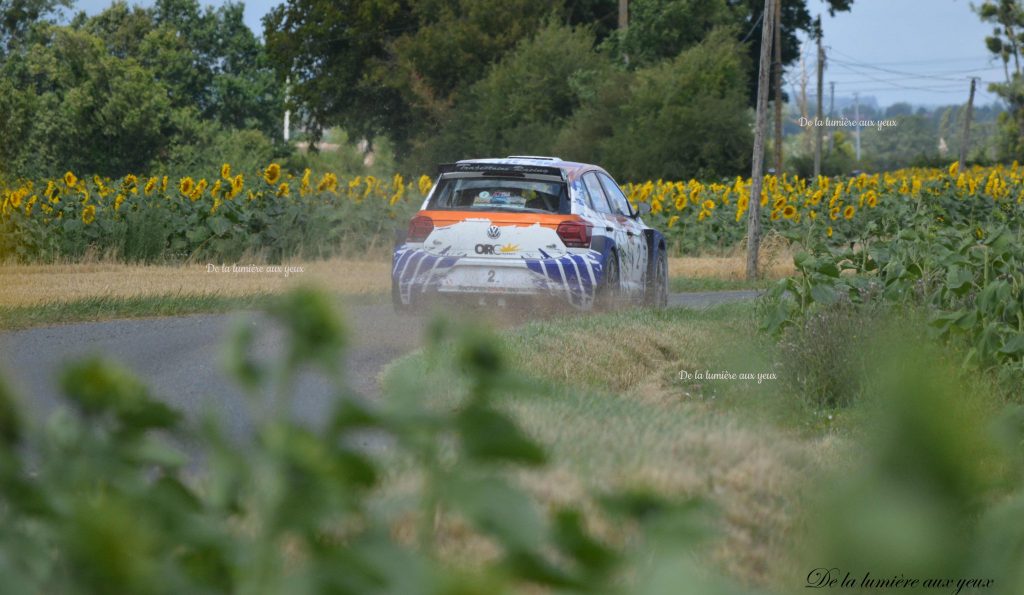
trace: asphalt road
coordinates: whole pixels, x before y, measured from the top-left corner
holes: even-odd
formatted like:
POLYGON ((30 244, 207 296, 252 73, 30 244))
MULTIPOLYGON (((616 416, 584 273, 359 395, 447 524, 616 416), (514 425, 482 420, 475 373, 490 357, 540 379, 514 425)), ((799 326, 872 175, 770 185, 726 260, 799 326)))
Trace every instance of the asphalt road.
MULTIPOLYGON (((161 398, 193 419, 204 413, 217 414, 231 435, 243 436, 251 423, 249 398, 226 376, 221 362, 224 342, 234 324, 248 324, 261 333, 254 346, 257 357, 271 360, 280 352, 281 332, 264 317, 256 312, 149 319, 121 320, 40 328, 0 334, 0 373, 9 381, 31 412, 43 416, 59 404, 59 372, 66 362, 96 354, 121 363, 143 380, 161 398)), ((376 393, 377 378, 384 365, 419 345, 425 318, 394 315, 389 304, 348 306, 346 310, 351 337, 346 370, 348 381, 356 392, 371 399, 376 393)), ((325 416, 333 391, 325 378, 311 372, 301 375, 293 399, 293 414, 300 420, 314 424, 325 416)), ((669 305, 698 308, 756 297, 757 291, 729 291, 670 295, 669 305)))

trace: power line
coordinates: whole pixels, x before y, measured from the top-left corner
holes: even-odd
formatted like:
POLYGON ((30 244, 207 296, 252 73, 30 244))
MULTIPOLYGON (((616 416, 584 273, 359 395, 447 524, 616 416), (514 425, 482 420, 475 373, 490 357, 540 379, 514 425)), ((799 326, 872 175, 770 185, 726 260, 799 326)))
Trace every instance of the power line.
MULTIPOLYGON (((981 69, 956 70, 952 71, 941 71, 925 74, 918 73, 881 67, 876 64, 870 64, 859 61, 856 57, 851 56, 840 51, 830 48, 831 51, 847 58, 847 60, 832 57, 834 62, 846 65, 906 76, 942 78, 935 75, 949 74, 953 74, 965 72, 970 72, 981 69)), ((990 62, 994 59, 990 57, 990 62)))
MULTIPOLYGON (((851 67, 847 67, 854 72, 869 79, 870 81, 890 85, 895 88, 918 91, 928 91, 941 90, 934 87, 930 87, 904 85, 894 82, 890 79, 885 79, 874 76, 866 72, 859 71, 851 67)), ((962 83, 962 79, 939 77, 924 77, 933 80, 945 81, 949 83, 962 83)))
MULTIPOLYGON (((879 80, 896 81, 901 81, 909 79, 920 79, 933 80, 941 82, 955 82, 960 83, 965 80, 971 78, 970 76, 948 77, 940 77, 927 74, 919 74, 917 75, 905 75, 897 77, 888 77, 879 80)), ((845 71, 834 73, 838 76, 864 76, 865 74, 861 71, 843 64, 836 65, 845 71)), ((965 71, 959 71, 964 74, 973 74, 991 72, 995 72, 1000 69, 994 67, 992 68, 963 70, 965 71)), ((954 74, 953 71, 948 74, 954 74)))
POLYGON ((751 28, 748 32, 740 42, 741 44, 746 42, 751 36, 763 18, 764 12, 762 11, 757 20, 753 24, 751 28))
MULTIPOLYGON (((946 63, 955 62, 965 62, 983 60, 992 60, 995 56, 989 55, 976 57, 944 58, 940 58, 924 60, 898 61, 886 62, 872 62, 876 65, 893 65, 916 64, 946 63)), ((832 49, 833 52, 850 57, 849 55, 834 49, 832 49)))

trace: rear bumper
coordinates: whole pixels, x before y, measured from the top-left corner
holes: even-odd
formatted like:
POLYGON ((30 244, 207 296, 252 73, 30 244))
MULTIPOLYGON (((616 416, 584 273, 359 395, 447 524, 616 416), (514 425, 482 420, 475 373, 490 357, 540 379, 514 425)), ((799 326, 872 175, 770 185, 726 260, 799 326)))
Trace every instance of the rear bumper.
POLYGON ((394 253, 392 277, 396 296, 404 305, 411 306, 427 295, 466 296, 548 296, 560 299, 578 308, 587 309, 592 306, 597 288, 602 278, 603 256, 594 250, 582 250, 559 257, 543 258, 498 258, 434 255, 416 247, 400 246, 394 253))

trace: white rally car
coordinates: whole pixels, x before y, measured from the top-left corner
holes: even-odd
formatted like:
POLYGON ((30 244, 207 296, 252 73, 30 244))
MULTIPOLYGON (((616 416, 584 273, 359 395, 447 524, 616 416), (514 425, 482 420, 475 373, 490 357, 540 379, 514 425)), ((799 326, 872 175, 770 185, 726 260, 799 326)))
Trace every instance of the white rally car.
POLYGON ((551 296, 583 310, 627 301, 661 307, 667 304, 667 268, 666 245, 663 235, 643 222, 640 216, 650 211, 644 203, 636 213, 617 184, 606 171, 595 165, 563 161, 552 157, 511 157, 502 159, 473 159, 440 166, 438 179, 421 208, 395 246, 392 275, 392 297, 396 310, 404 311, 436 298, 461 298, 480 305, 504 305, 514 299, 551 296))

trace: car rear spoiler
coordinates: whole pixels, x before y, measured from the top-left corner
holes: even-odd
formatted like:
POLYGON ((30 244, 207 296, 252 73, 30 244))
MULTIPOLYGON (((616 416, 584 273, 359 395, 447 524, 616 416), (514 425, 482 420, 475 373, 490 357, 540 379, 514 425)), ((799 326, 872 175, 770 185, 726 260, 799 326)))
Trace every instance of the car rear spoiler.
POLYGON ((556 167, 516 164, 486 163, 473 162, 467 163, 458 162, 438 165, 438 175, 449 173, 473 173, 520 176, 531 175, 544 175, 564 179, 564 173, 562 169, 556 167))

